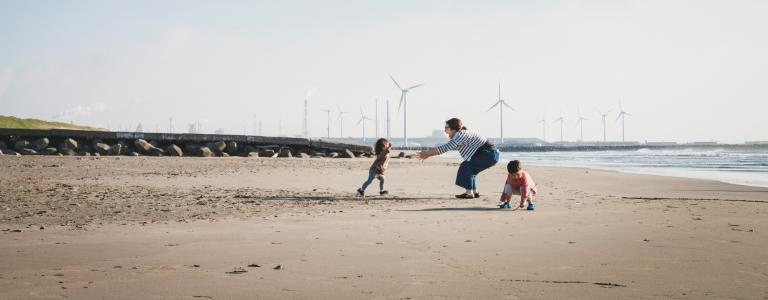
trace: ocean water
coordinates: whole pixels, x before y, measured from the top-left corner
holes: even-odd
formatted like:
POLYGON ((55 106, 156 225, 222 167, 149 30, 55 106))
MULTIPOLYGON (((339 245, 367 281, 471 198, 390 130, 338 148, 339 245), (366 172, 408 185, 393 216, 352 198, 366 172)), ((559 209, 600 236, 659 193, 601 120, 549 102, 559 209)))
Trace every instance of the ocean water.
MULTIPOLYGON (((670 176, 713 180, 742 185, 751 186, 768 187, 768 150, 764 149, 753 150, 715 149, 692 149, 659 150, 643 149, 632 151, 539 152, 502 152, 501 159, 505 163, 510 160, 518 159, 526 165, 578 167, 642 174, 670 176)), ((459 158, 458 152, 451 152, 448 156, 459 158)))

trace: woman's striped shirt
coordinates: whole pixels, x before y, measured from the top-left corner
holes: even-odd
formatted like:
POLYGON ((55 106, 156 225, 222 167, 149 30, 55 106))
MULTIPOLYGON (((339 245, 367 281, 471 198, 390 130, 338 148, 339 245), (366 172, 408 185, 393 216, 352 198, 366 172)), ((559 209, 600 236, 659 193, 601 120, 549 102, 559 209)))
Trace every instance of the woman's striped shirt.
POLYGON ((458 150, 460 154, 465 161, 470 161, 471 158, 478 149, 487 142, 487 139, 473 132, 465 130, 461 130, 456 132, 452 139, 447 143, 437 147, 436 148, 439 154, 442 154, 451 150, 458 150))

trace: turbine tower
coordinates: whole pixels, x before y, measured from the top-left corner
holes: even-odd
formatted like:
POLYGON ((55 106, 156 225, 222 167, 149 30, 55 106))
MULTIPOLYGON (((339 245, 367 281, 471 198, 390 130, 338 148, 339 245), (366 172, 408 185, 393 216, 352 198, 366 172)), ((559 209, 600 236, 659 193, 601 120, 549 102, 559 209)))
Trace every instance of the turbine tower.
POLYGON ((553 121, 553 123, 558 122, 560 122, 560 139, 561 145, 563 142, 563 125, 564 119, 562 116, 562 111, 559 118, 553 121))
POLYGON ((540 123, 542 124, 543 140, 544 141, 546 142, 546 126, 547 124, 545 115, 543 115, 541 120, 540 120, 536 123, 540 123))
POLYGON ((398 112, 399 113, 401 106, 403 109, 403 123, 404 121, 403 131, 404 147, 408 147, 407 132, 407 94, 410 90, 420 86, 424 85, 424 83, 419 84, 403 89, 394 78, 391 74, 389 76, 401 92, 400 103, 399 101, 398 112))
POLYGON ((578 118, 576 124, 576 126, 580 126, 580 135, 579 142, 582 142, 583 140, 583 121, 589 119, 584 118, 581 114, 579 109, 577 107, 577 112, 578 118))
POLYGON ((360 108, 360 113, 361 117, 357 123, 358 125, 362 123, 362 135, 363 143, 367 142, 366 141, 365 128, 365 122, 371 120, 371 119, 366 116, 365 115, 362 106, 360 108))
POLYGON ((378 138, 379 136, 379 122, 378 103, 378 98, 375 98, 375 137, 378 138))
POLYGON ((515 111, 512 107, 507 104, 501 97, 501 87, 500 82, 499 80, 498 93, 498 100, 494 105, 490 107, 487 111, 491 110, 497 106, 499 106, 500 118, 500 140, 499 144, 503 144, 504 142, 503 127, 503 111, 505 106, 513 111, 515 111))
POLYGON ((339 111, 339 115, 337 120, 339 121, 340 127, 340 137, 343 138, 343 115, 349 112, 339 111))
POLYGON ((625 128, 624 124, 625 116, 632 116, 632 115, 625 111, 624 111, 622 107, 620 97, 619 100, 619 111, 620 111, 617 117, 616 121, 618 121, 619 117, 622 121, 622 142, 625 142, 625 128))
POLYGON ((321 111, 323 111, 327 113, 327 138, 330 139, 330 118, 331 110, 330 108, 328 109, 321 109, 321 111))
POLYGON ((386 100, 386 132, 387 140, 391 141, 390 128, 390 121, 389 100, 386 100))
POLYGON ((307 91, 305 96, 304 103, 304 116, 302 130, 303 128, 303 134, 304 138, 309 138, 310 134, 309 128, 308 111, 308 101, 309 99, 315 91, 315 89, 313 88, 307 91))
POLYGON ((608 113, 612 110, 609 110, 604 113, 602 111, 598 110, 597 110, 600 116, 601 116, 602 122, 603 131, 604 141, 602 142, 607 143, 606 132, 606 120, 608 113))
POLYGON ((304 100, 304 115, 302 129, 303 127, 303 134, 304 138, 308 138, 308 99, 309 95, 308 93, 304 100))

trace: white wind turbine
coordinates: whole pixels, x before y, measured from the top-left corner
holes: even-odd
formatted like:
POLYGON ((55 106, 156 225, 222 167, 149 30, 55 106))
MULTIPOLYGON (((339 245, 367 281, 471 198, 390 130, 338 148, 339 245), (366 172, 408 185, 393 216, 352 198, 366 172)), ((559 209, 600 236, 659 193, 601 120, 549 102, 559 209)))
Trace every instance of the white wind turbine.
POLYGON ((580 135, 579 142, 582 142, 583 140, 583 121, 589 119, 584 118, 581 114, 579 109, 577 107, 577 112, 578 118, 576 124, 576 126, 580 126, 580 135))
POLYGON ((323 111, 327 113, 327 138, 330 139, 330 123, 331 109, 329 108, 327 109, 321 109, 321 111, 323 111))
POLYGON ((499 80, 498 95, 498 101, 487 110, 488 112, 497 106, 499 106, 500 118, 500 143, 498 144, 503 144, 504 142, 503 127, 503 111, 505 106, 513 111, 516 111, 512 107, 507 104, 501 97, 501 89, 500 82, 499 80))
POLYGON ((308 101, 313 91, 314 90, 308 90, 306 93, 304 100, 304 114, 302 128, 302 133, 305 139, 309 137, 308 116, 308 101))
POLYGON ((632 115, 625 111, 624 111, 622 107, 620 97, 619 100, 619 113, 616 120, 617 122, 620 118, 622 121, 622 142, 625 142, 625 128, 624 123, 625 116, 632 116, 632 115))
POLYGON ((394 78, 391 74, 389 76, 401 92, 400 103, 399 101, 398 112, 399 113, 401 106, 403 109, 403 119, 404 125, 403 129, 404 145, 402 146, 408 147, 407 132, 407 94, 410 90, 420 86, 424 85, 424 83, 419 84, 403 89, 394 78))
POLYGON ((376 98, 375 99, 375 115, 374 119, 375 127, 374 125, 375 131, 375 137, 378 138, 379 136, 379 118, 378 107, 379 109, 378 100, 380 99, 376 98))
POLYGON ((602 142, 606 143, 607 142, 606 133, 606 120, 608 113, 609 113, 613 110, 611 110, 610 109, 604 113, 600 110, 597 110, 600 116, 601 116, 602 122, 603 131, 604 141, 602 142))
POLYGON ((546 126, 547 124, 545 115, 543 115, 541 120, 538 121, 537 124, 539 123, 542 124, 543 140, 544 141, 546 142, 546 126))
POLYGON ((558 122, 560 122, 560 142, 563 143, 563 125, 564 119, 562 116, 562 111, 560 114, 560 117, 554 120, 553 123, 558 122))
POLYGON ((365 129, 365 125, 366 121, 368 121, 373 120, 365 116, 362 106, 360 108, 360 113, 361 117, 358 122, 357 124, 360 125, 362 122, 362 135, 363 143, 367 142, 366 141, 365 129))
POLYGON ((337 119, 339 121, 340 127, 340 137, 343 138, 343 115, 349 112, 340 111, 337 119))

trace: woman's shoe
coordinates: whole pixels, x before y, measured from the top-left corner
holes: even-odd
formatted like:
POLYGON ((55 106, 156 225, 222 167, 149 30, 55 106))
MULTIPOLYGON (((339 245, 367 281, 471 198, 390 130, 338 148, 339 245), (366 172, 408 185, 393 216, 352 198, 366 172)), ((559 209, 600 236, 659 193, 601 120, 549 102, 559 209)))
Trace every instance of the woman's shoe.
POLYGON ((380 195, 387 195, 389 194, 387 190, 382 190, 384 191, 380 191, 380 195))
POLYGON ((463 199, 471 199, 475 198, 473 194, 468 194, 465 193, 461 194, 455 195, 456 198, 463 199))
POLYGON ((474 193, 474 198, 479 198, 480 196, 480 194, 478 193, 474 193))
POLYGON ((357 195, 360 197, 364 197, 365 195, 364 191, 361 189, 357 189, 357 195))

